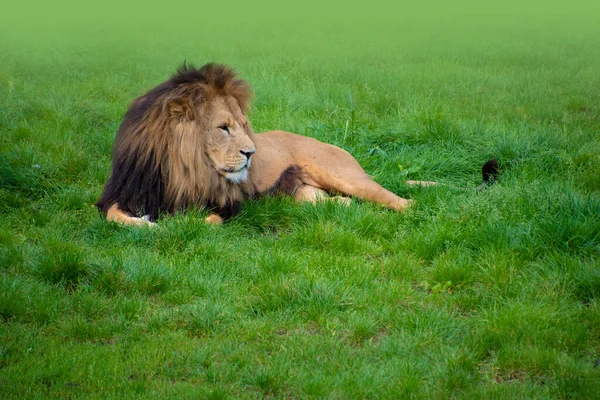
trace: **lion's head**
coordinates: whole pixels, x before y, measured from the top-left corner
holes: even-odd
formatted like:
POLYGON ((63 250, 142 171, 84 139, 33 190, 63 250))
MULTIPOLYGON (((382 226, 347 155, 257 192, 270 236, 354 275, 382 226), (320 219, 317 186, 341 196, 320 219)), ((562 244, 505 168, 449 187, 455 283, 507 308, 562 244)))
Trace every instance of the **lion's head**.
POLYGON ((98 205, 103 210, 117 202, 123 210, 135 214, 148 214, 155 219, 159 212, 173 212, 193 205, 222 208, 241 200, 245 194, 253 191, 248 176, 255 147, 252 138, 253 133, 246 114, 251 96, 250 88, 246 82, 238 79, 230 68, 222 65, 208 64, 198 69, 184 64, 170 79, 134 101, 126 114, 118 132, 113 151, 113 171, 98 205))
POLYGON ((200 136, 203 140, 202 145, 208 158, 218 173, 224 176, 234 183, 244 182, 248 176, 248 170, 251 164, 252 156, 256 150, 251 137, 252 133, 248 119, 235 98, 231 96, 218 96, 205 103, 202 112, 206 118, 200 120, 200 127, 194 128, 204 133, 200 136))

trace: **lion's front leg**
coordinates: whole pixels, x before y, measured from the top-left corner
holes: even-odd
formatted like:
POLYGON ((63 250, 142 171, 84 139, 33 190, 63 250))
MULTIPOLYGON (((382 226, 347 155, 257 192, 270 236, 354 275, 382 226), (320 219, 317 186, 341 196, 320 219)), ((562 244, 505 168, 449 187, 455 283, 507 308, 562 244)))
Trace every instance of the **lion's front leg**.
POLYGON ((111 206, 107 212, 107 221, 114 222, 126 225, 141 226, 155 226, 156 224, 150 221, 149 216, 139 217, 134 217, 120 209, 118 203, 116 203, 111 206))

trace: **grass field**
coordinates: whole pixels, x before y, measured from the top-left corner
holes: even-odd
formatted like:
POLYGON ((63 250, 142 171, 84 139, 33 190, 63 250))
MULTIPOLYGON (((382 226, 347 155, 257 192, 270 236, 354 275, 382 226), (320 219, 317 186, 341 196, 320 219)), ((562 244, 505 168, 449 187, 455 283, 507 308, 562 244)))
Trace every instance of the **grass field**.
POLYGON ((245 4, 239 13, 181 4, 170 10, 71 7, 41 9, 26 5, 0 15, 0 398, 409 398, 599 398, 600 390, 600 33, 597 5, 516 4, 485 8, 477 3, 417 9, 374 3, 358 7, 324 8, 316 3, 290 9, 245 4), (375 180, 417 204, 401 215, 368 203, 299 205, 284 197, 248 202, 239 216, 224 226, 206 226, 202 209, 159 220, 160 229, 137 229, 108 224, 93 206, 110 172, 110 154, 115 132, 130 101, 167 78, 184 59, 200 65, 211 60, 231 64, 252 84, 256 96, 250 118, 256 132, 282 128, 333 143, 351 152, 375 180), (498 184, 477 193, 481 164, 496 156, 502 171, 498 184), (403 184, 408 179, 436 180, 447 186, 418 189, 403 184))

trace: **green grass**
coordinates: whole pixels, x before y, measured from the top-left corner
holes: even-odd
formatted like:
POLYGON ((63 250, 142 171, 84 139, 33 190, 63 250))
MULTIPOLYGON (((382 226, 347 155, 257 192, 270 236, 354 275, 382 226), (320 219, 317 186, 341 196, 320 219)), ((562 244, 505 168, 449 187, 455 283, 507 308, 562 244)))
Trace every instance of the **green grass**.
POLYGON ((233 16, 205 6, 183 4, 168 11, 148 4, 137 10, 117 5, 93 9, 48 6, 14 9, 0 17, 0 398, 442 398, 597 398, 600 391, 600 51, 599 9, 593 4, 458 4, 408 8, 376 2, 361 6, 308 4, 287 10, 278 5, 245 5, 233 16), (108 224, 93 206, 110 172, 110 153, 115 133, 129 101, 165 79, 185 59, 198 65, 211 61, 230 63, 252 84, 256 97, 250 118, 256 131, 283 129, 318 138, 349 150, 375 180, 402 196, 417 200, 415 206, 401 215, 368 203, 299 205, 284 197, 247 202, 242 213, 228 224, 216 227, 204 224, 205 211, 197 210, 159 220, 160 229, 137 229, 108 224), (492 156, 498 158, 502 172, 499 183, 479 193, 480 166, 492 156), (431 188, 407 187, 407 179, 435 180, 448 185, 431 188))

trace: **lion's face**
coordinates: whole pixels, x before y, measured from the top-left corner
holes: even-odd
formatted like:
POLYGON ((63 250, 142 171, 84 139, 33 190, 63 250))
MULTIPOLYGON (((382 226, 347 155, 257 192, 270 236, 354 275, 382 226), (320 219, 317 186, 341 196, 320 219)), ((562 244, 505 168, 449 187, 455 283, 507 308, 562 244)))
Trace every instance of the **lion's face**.
POLYGON ((204 140, 203 147, 205 152, 216 171, 234 183, 240 183, 246 181, 248 177, 248 172, 251 165, 252 157, 256 149, 251 137, 252 131, 247 117, 243 112, 235 98, 228 96, 217 96, 205 105, 204 115, 206 116, 203 122, 204 140))

